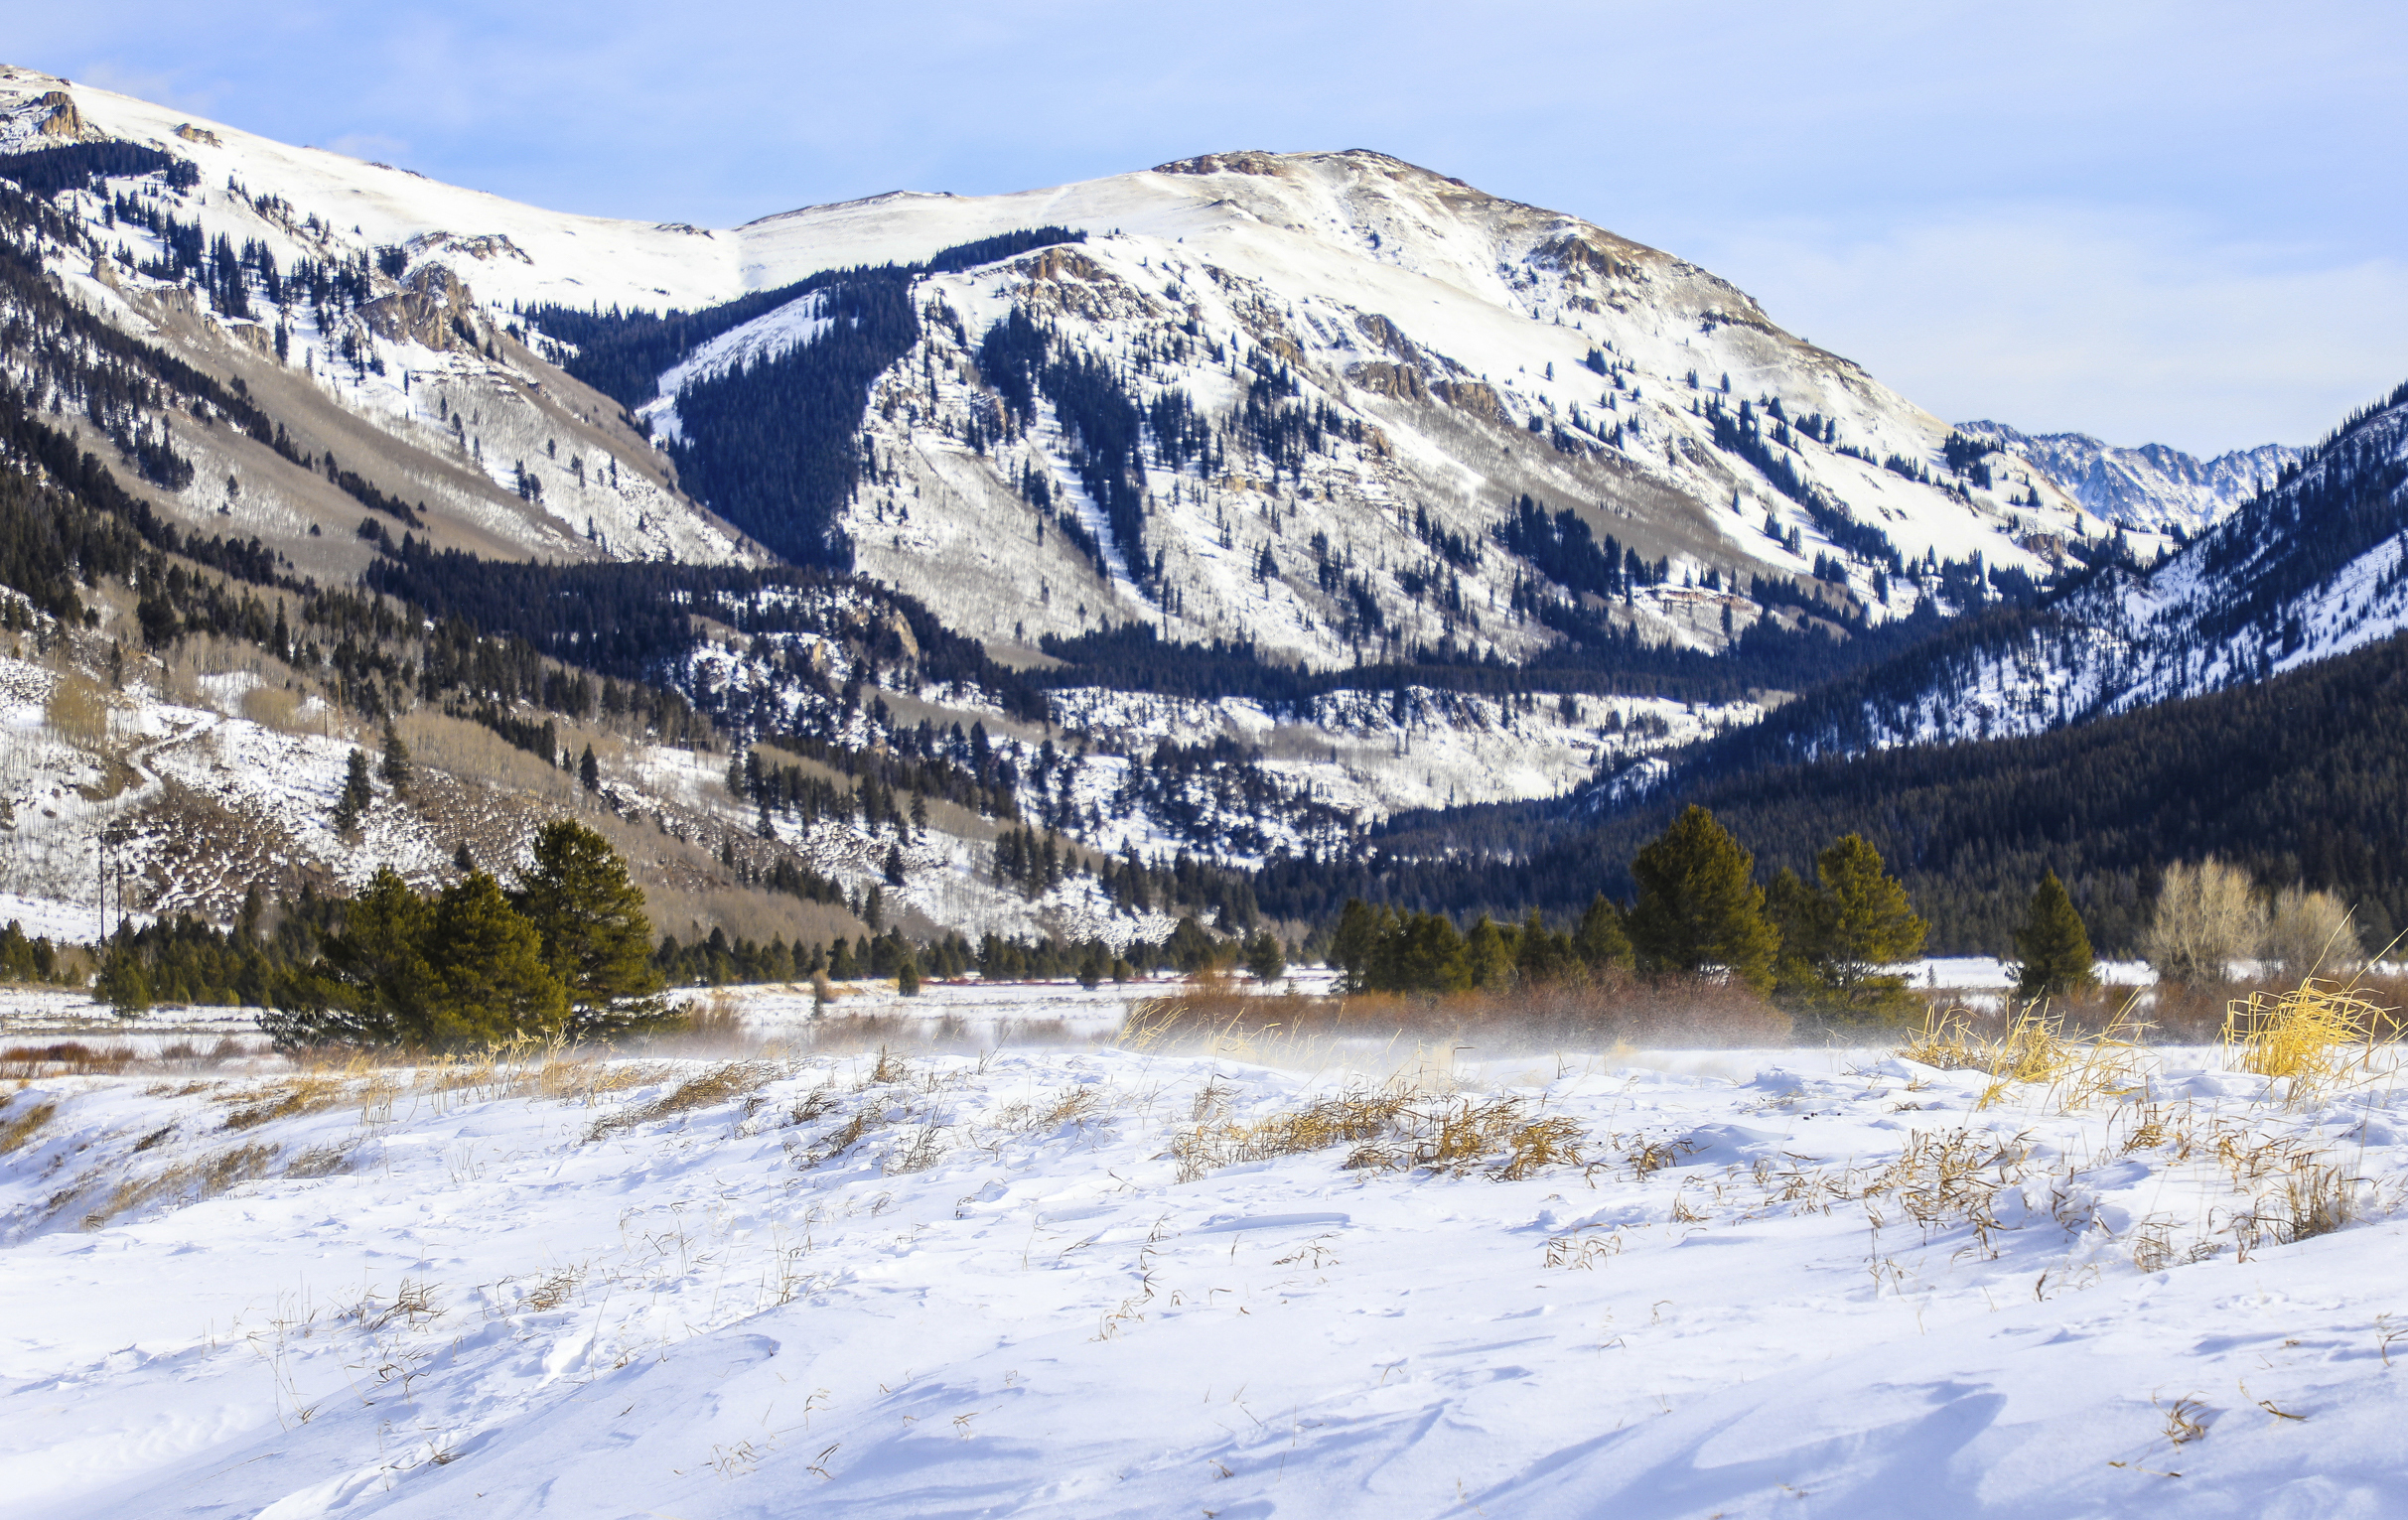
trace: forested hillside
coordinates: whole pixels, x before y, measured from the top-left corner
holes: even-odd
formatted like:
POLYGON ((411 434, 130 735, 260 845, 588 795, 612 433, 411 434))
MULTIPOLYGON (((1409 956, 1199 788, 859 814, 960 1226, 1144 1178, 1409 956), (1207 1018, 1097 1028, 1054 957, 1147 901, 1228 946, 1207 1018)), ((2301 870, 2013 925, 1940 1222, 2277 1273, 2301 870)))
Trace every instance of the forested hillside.
MULTIPOLYGON (((2361 939, 2379 948, 2408 917, 2408 636, 2247 686, 2034 737, 1901 749, 1739 774, 1702 783, 1678 799, 1707 806, 1757 858, 1760 873, 1810 869, 1814 854, 1839 834, 1860 833, 1877 847, 1929 921, 1934 953, 2006 954, 2035 883, 2052 868, 2064 880, 2103 952, 2134 946, 2165 865, 2215 855, 2245 867, 2266 887, 2305 883, 2358 906, 2361 939)), ((1463 914, 1485 909, 1506 916, 1536 904, 1560 919, 1576 914, 1596 891, 1629 896, 1628 861, 1678 809, 1671 801, 1627 810, 1513 860, 1296 862, 1266 870, 1257 897, 1271 913, 1329 917, 1352 895, 1463 914)), ((1451 837, 1444 824, 1426 824, 1380 843, 1400 851, 1435 854, 1451 837)))

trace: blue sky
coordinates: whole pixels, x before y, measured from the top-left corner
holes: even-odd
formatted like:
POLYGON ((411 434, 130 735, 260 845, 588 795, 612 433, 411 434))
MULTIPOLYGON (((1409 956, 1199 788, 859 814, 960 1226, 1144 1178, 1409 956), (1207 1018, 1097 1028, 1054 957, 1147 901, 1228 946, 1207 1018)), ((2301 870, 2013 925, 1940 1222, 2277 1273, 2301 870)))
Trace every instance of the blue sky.
POLYGON ((1177 4, 760 5, 721 0, 388 4, 90 0, 12 15, 7 60, 158 99, 271 136, 346 150, 527 201, 591 212, 724 224, 799 205, 903 188, 991 193, 1098 176, 1215 149, 1373 147, 1677 252, 1747 287, 1782 325, 1852 357, 1935 412, 2203 451, 2320 436, 2344 410, 2408 377, 2408 255, 2396 150, 2408 121, 2408 6, 2363 3, 1811 4, 1177 4))

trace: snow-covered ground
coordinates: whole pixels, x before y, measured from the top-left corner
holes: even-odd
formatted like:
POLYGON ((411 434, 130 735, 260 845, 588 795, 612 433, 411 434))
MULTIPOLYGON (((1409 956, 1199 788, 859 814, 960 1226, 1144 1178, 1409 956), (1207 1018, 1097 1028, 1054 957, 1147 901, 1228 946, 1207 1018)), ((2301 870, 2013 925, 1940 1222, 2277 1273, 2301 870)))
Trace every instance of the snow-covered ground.
POLYGON ((2394 1076, 2297 1095, 2197 1050, 2157 1050, 2093 1095, 1918 1066, 1885 1051, 1584 1052, 1453 1068, 1446 1052, 1260 1050, 1215 1056, 1079 1045, 964 1053, 749 1055, 273 1075, 207 1068, 33 1080, 1 1106, 0 1512, 16 1515, 654 1515, 1795 1516, 2388 1515, 2408 1505, 2394 1343, 2404 1139, 2394 1076))

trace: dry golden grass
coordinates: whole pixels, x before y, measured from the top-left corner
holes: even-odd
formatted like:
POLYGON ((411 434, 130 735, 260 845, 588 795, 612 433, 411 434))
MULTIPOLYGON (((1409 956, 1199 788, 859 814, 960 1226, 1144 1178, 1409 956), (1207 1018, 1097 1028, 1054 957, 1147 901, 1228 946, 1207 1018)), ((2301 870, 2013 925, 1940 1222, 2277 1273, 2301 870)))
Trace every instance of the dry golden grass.
POLYGON ((145 1177, 130 1177, 118 1183, 104 1203, 83 1215, 82 1228, 96 1231, 115 1218, 166 1198, 185 1206, 218 1195, 240 1182, 265 1175, 277 1150, 276 1146, 255 1144, 230 1148, 171 1167, 145 1177))
POLYGON ((228 1096, 220 1100, 241 1103, 224 1121, 224 1130, 239 1132, 278 1120, 320 1112, 343 1104, 353 1094, 353 1084, 348 1076, 306 1075, 228 1096))
POLYGON ((310 1148, 298 1155, 286 1168, 284 1175, 294 1178, 309 1178, 336 1175, 349 1169, 355 1141, 346 1140, 310 1148))
POLYGON ((765 1084, 790 1074, 784 1062, 765 1060, 742 1060, 722 1063, 690 1077, 657 1100, 611 1115, 594 1125, 586 1137, 591 1142, 633 1127, 745 1099, 765 1084))
POLYGON ((2130 1018, 2130 1002, 2091 1033, 2069 1032, 2067 1017, 2039 1002, 2018 1010, 1995 1038, 1976 1034, 1973 1014, 1962 1007, 1930 1008, 1919 1031, 1895 1052, 1900 1057, 1941 1069, 1982 1071, 1991 1079, 1976 1107, 1987 1107, 2005 1098, 2013 1087, 2048 1084, 2051 1101, 2059 1112, 2070 1112, 2104 1098, 2122 1098, 2139 1087, 2143 1028, 2130 1018))
POLYGON ((56 1115, 57 1105, 53 1102, 41 1102, 30 1107, 23 1113, 0 1122, 0 1156, 11 1154, 24 1145, 56 1115))
POLYGON ((2297 988, 2277 994, 2253 993, 2229 1004, 2223 1033, 2226 1060, 2233 1068, 2290 1083, 2295 1098, 2314 1094, 2354 1068, 2362 1073, 2370 1068, 2376 1049, 2396 1042, 2401 1031, 2393 1010, 2378 1003, 2354 983, 2345 985, 2305 978, 2297 988))
POLYGON ((1353 1145, 1343 1166, 1349 1170, 1423 1170, 1461 1176, 1490 1161, 1489 1175, 1508 1180, 1529 1176, 1552 1165, 1583 1165, 1581 1128, 1568 1117, 1537 1114, 1525 1100, 1512 1097, 1468 1098, 1432 1095, 1394 1084, 1379 1088, 1357 1088, 1295 1110, 1248 1122, 1210 1119, 1173 1137, 1172 1152, 1181 1181, 1193 1180, 1227 1166, 1353 1145))

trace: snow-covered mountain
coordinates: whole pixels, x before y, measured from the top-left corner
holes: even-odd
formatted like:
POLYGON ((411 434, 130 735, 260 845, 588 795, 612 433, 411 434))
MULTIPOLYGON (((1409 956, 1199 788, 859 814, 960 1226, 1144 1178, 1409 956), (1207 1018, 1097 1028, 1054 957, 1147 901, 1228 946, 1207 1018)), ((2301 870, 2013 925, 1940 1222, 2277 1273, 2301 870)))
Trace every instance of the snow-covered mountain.
MULTIPOLYGON (((1702 269, 1572 216, 1502 200, 1375 153, 1213 155, 1093 182, 1001 197, 895 194, 712 229, 552 213, 320 150, 295 148, 108 92, 14 69, 0 73, 0 152, 99 137, 142 145, 193 166, 185 191, 147 180, 54 197, 102 253, 64 251, 55 271, 68 288, 124 323, 336 410, 392 494, 428 503, 437 540, 489 553, 746 559, 764 525, 734 530, 678 493, 658 452, 634 446, 608 405, 547 362, 577 354, 512 316, 539 307, 694 312, 833 269, 923 260, 941 249, 1047 224, 1087 239, 915 282, 916 339, 869 383, 869 411, 850 448, 869 465, 836 523, 867 573, 927 599, 969 633, 1010 643, 1142 621, 1174 639, 1248 638, 1281 660, 1325 667, 1439 642, 1513 662, 1565 641, 1559 603, 1649 640, 1714 649, 1767 616, 1784 626, 1825 608, 1876 622, 1940 593, 1943 561, 2043 580, 2111 527, 2038 470, 1946 447, 1953 431, 1848 362, 1780 331, 1749 297, 1702 269), (1033 364, 1092 362, 1135 413, 1125 472, 1134 507, 1094 500, 1100 443, 1049 393, 999 426, 997 381, 978 362, 987 336, 1016 313, 1045 331, 1033 364), (251 270, 242 318, 219 310, 214 269, 173 265, 175 237, 234 249, 251 270), (1620 556, 1556 552, 1563 527, 1500 542, 1523 496, 1620 556), (355 275, 358 303, 268 299, 302 265, 355 275), (1062 509, 1084 531, 1045 532, 1062 509)), ((788 358, 830 330, 816 291, 662 365, 664 392, 643 409, 664 442, 680 438, 679 399, 699 380, 788 358)), ((195 447, 203 467, 168 508, 283 546, 321 518, 323 490, 262 464, 225 513, 221 482, 250 461, 195 447)))
MULTIPOLYGON (((1440 641, 1518 662, 1565 639, 1539 601, 1617 600, 1607 619, 1648 640, 1711 648, 1799 598, 1743 595, 1760 579, 1817 593, 1876 622, 1936 594, 1942 561, 2048 578, 2075 545, 2112 531, 2039 471, 1948 449, 1951 430, 1848 362, 1780 331, 1749 297, 1705 271, 1575 217, 1502 200, 1376 153, 1219 154, 1059 189, 988 198, 900 195, 793 212, 740 229, 763 281, 806 265, 910 259, 1030 226, 1062 226, 1087 237, 920 282, 921 338, 876 380, 861 442, 873 476, 843 508, 841 526, 864 570, 943 606, 971 632, 1012 643, 1142 621, 1172 639, 1249 638, 1278 659, 1324 668, 1440 641), (1524 496, 1549 513, 1570 510, 1592 540, 1647 567, 1632 587, 1588 582, 1510 528, 1524 496), (992 335, 1026 322, 1025 407, 1008 397, 992 335), (1071 395, 1073 365, 1108 393, 1071 395), (1061 509, 1081 531, 1047 533, 1061 509)), ((738 329, 665 375, 644 415, 677 434, 682 389, 735 353, 785 354, 825 331, 816 292, 738 329)))
POLYGON ((2030 435, 1998 422, 1975 421, 1957 425, 1962 434, 1988 442, 2046 473, 2093 514, 2133 529, 2192 537, 2279 482, 2284 471, 2298 463, 2304 451, 2273 443, 2202 459, 2160 444, 2121 449, 2080 433, 2030 435))
POLYGON ((2039 610, 1973 623, 1884 666, 1865 671, 1782 711, 1768 728, 1702 763, 1761 763, 1831 757, 1898 745, 2023 735, 2250 682, 2394 636, 2408 627, 2408 384, 2348 418, 2330 438, 2302 455, 2289 479, 2244 505, 2161 565, 2140 573, 2112 569, 2039 610))

